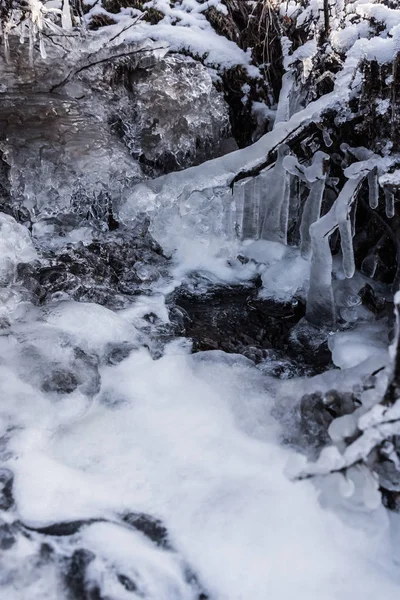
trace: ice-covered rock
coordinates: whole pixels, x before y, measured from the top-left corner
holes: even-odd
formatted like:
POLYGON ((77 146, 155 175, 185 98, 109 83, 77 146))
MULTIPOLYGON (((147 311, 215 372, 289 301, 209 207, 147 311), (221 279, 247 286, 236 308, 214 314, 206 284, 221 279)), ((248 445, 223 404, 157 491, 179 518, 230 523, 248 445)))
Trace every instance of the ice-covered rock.
POLYGON ((5 214, 0 214, 0 286, 5 286, 15 280, 18 264, 23 263, 29 263, 35 261, 38 257, 30 236, 28 230, 23 226, 17 223, 14 218, 5 214))
MULTIPOLYGON (((143 168, 159 174, 188 167, 225 153, 229 148, 230 126, 228 108, 221 93, 216 90, 208 70, 197 61, 178 55, 166 57, 150 70, 138 70, 131 75, 131 98, 125 114, 117 115, 121 120, 124 141, 139 159, 143 168)), ((235 149, 234 141, 231 148, 235 149)))
POLYGON ((30 66, 27 47, 20 44, 14 36, 9 40, 14 59, 9 65, 0 54, 0 66, 4 71, 4 90, 0 98, 0 133, 2 168, 2 188, 7 191, 2 203, 7 210, 34 222, 45 218, 74 214, 77 221, 94 223, 103 228, 114 205, 129 194, 132 185, 144 178, 140 164, 152 172, 163 173, 189 166, 219 155, 230 149, 225 143, 230 135, 228 108, 221 93, 217 92, 208 70, 199 63, 184 57, 164 57, 169 47, 164 43, 141 39, 123 47, 102 34, 96 38, 73 34, 71 38, 63 38, 59 44, 49 44, 47 60, 35 55, 35 69, 30 66))

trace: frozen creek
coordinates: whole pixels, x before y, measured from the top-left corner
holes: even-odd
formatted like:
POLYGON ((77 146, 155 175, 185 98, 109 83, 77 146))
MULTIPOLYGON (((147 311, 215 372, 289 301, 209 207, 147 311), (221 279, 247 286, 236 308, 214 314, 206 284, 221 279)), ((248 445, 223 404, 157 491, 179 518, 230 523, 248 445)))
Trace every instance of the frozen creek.
MULTIPOLYGON (((398 518, 383 508, 375 479, 355 467, 347 478, 332 477, 294 482, 292 475, 304 464, 303 456, 323 445, 330 420, 307 428, 301 398, 363 389, 371 373, 388 363, 386 321, 377 322, 366 305, 353 300, 369 280, 359 274, 345 280, 347 264, 333 261, 335 284, 323 281, 350 327, 332 336, 305 321, 302 301, 310 288, 309 234, 302 235, 303 251, 285 245, 286 179, 295 166, 282 155, 277 158, 279 213, 267 207, 268 220, 259 208, 261 184, 268 185, 268 173, 245 183, 233 194, 227 211, 226 172, 235 173, 234 163, 243 155, 228 155, 204 167, 146 181, 142 164, 157 170, 166 156, 171 163, 199 164, 216 139, 229 138, 223 101, 211 91, 206 74, 182 57, 178 67, 203 83, 196 122, 179 123, 181 138, 166 141, 161 155, 146 117, 145 93, 138 99, 143 115, 131 115, 125 89, 120 81, 110 94, 111 73, 88 61, 97 47, 89 48, 78 69, 48 49, 54 68, 47 72, 46 61, 37 58, 34 78, 21 48, 11 48, 18 58, 12 65, 2 64, 6 82, 1 98, 2 212, 0 216, 0 379, 1 397, 0 420, 0 598, 7 600, 243 600, 288 599, 356 600, 397 599, 400 592, 398 518), (336 369, 317 352, 322 345, 331 349, 336 369), (193 157, 189 141, 201 133, 200 154, 193 157), (227 288, 239 304, 231 313, 225 308, 227 288), (272 239, 267 225, 274 220, 282 225, 277 239, 272 239), (209 118, 208 104, 212 103, 216 122, 209 118), (250 320, 236 327, 239 314, 250 320), (141 143, 149 149, 143 161, 141 143)), ((173 60, 160 67, 164 51, 150 43, 132 69, 160 68, 169 83, 176 73, 173 60)), ((305 176, 318 203, 322 177, 318 158, 305 176)), ((279 129, 262 144, 278 143, 285 132, 279 129)), ((324 296, 322 315, 331 310, 324 296)), ((332 260, 328 247, 320 260, 332 260)), ((257 147, 245 154, 251 163, 257 147)), ((357 186, 358 171, 350 183, 357 186)))

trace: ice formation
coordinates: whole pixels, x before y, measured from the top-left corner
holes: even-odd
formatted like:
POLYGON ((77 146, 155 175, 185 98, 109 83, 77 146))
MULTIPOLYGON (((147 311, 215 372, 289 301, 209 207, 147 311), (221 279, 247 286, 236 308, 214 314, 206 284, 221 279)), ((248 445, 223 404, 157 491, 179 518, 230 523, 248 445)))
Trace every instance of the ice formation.
MULTIPOLYGON (((321 124, 325 112, 352 98, 357 67, 364 52, 376 53, 381 62, 399 37, 391 10, 357 1, 358 14, 383 19, 385 36, 368 49, 363 24, 347 38, 340 29, 331 36, 334 46, 350 50, 332 91, 301 108, 291 69, 295 59, 301 62, 303 81, 310 76, 317 43, 307 43, 285 63, 286 72, 274 128, 253 145, 191 168, 146 180, 135 154, 136 133, 128 116, 129 103, 120 80, 109 93, 109 76, 126 75, 127 50, 131 69, 152 69, 171 48, 208 52, 204 64, 222 68, 240 64, 250 76, 257 76, 247 53, 213 32, 203 14, 207 5, 224 12, 222 2, 152 0, 151 5, 164 15, 160 23, 131 27, 134 15, 122 12, 117 23, 98 35, 62 37, 66 48, 43 47, 40 33, 44 18, 42 6, 30 1, 35 74, 29 67, 29 52, 10 34, 10 55, 18 56, 18 69, 2 60, 6 91, 1 93, 2 168, 10 185, 4 189, 4 206, 13 216, 2 214, 0 221, 0 375, 1 409, 0 550, 0 595, 12 600, 40 600, 54 600, 72 592, 76 597, 160 600, 263 600, 267 597, 336 600, 399 598, 400 582, 390 519, 381 502, 377 478, 365 467, 365 458, 389 437, 399 436, 399 405, 380 405, 388 375, 380 371, 370 386, 368 376, 387 363, 386 320, 371 326, 371 313, 354 298, 364 281, 355 271, 353 206, 366 183, 370 209, 378 208, 381 187, 388 219, 395 216, 398 179, 394 160, 360 148, 345 148, 338 195, 328 191, 330 134, 324 129, 325 150, 310 151, 306 160, 289 150, 292 139, 309 123, 321 124), (263 283, 255 301, 264 301, 291 320, 299 300, 306 301, 306 316, 293 327, 293 337, 308 337, 312 352, 327 342, 335 365, 341 368, 310 378, 280 380, 266 376, 247 357, 218 350, 191 354, 190 342, 174 332, 165 300, 183 283, 199 294, 213 284, 246 286, 257 278, 263 283), (293 442, 296 420, 308 401, 320 402, 326 420, 337 410, 340 416, 330 422, 329 432, 336 445, 325 449, 316 464, 295 470, 302 482, 292 483, 286 475, 301 458, 293 442), (341 264, 332 256, 330 236, 340 232, 341 264), (345 399, 339 409, 328 404, 333 391, 345 399), (123 114, 123 135, 117 136, 116 113, 123 114), (334 333, 338 311, 347 329, 334 333), (335 473, 315 485, 308 478, 335 473), (284 413, 282 426, 271 416, 284 413), (100 66, 112 60, 116 69, 100 66), (36 54, 35 34, 41 46, 36 54)), ((191 149, 193 131, 215 131, 213 118, 201 120, 187 101, 179 106, 188 118, 177 150, 191 149)), ((201 66, 187 69, 197 74, 224 130, 226 108, 211 86, 211 75, 201 66)), ((319 15, 319 1, 304 8, 291 0, 282 9, 304 21, 312 13, 319 15)), ((169 58, 164 65, 170 82, 187 59, 169 58)), ((399 480, 386 466, 379 475, 391 490, 400 491, 399 480)), ((71 31, 69 1, 62 3, 62 26, 71 31)), ((140 115, 154 137, 166 128, 165 121, 153 124, 140 115)), ((364 262, 373 276, 377 258, 373 253, 364 262)), ((97 2, 88 13, 105 14, 97 2)), ((396 454, 389 443, 384 451, 390 458, 396 454)), ((182 308, 177 321, 189 319, 182 308)), ((176 146, 170 137, 165 152, 176 146)))

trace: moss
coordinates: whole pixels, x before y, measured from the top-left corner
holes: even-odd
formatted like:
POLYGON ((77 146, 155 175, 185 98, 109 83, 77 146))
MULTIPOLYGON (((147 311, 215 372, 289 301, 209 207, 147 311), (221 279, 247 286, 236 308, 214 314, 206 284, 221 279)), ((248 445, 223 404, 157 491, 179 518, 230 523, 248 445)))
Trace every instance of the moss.
MULTIPOLYGON (((205 11, 206 17, 217 33, 234 42, 245 51, 251 49, 254 64, 258 66, 268 85, 272 104, 278 101, 283 72, 282 53, 280 40, 281 30, 278 13, 264 0, 257 0, 251 5, 239 0, 223 0, 228 14, 224 14, 212 7, 205 11)), ((253 83, 249 82, 251 88, 253 83)))
POLYGON ((239 147, 242 148, 248 145, 252 142, 252 135, 257 125, 254 117, 252 113, 252 107, 253 101, 265 101, 268 105, 270 102, 268 84, 263 80, 257 80, 250 78, 245 68, 239 65, 224 72, 221 77, 223 83, 218 87, 224 94, 225 99, 229 107, 232 132, 235 139, 239 147), (244 95, 243 86, 247 86, 247 101, 243 102, 244 95))
POLYGON ((144 14, 143 19, 151 24, 156 24, 161 21, 164 17, 163 13, 153 8, 146 8, 144 7, 146 0, 103 0, 102 5, 107 11, 111 13, 118 14, 122 8, 132 8, 138 10, 143 11, 144 14))
POLYGON ((91 30, 97 30, 101 28, 102 27, 116 24, 116 21, 107 15, 105 14, 99 14, 93 16, 90 21, 88 27, 91 30))

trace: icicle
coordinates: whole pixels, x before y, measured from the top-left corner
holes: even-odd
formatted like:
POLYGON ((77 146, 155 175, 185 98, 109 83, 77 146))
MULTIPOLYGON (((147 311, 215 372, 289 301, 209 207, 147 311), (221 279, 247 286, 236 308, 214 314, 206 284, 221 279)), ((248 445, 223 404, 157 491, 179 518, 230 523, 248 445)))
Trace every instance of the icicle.
POLYGON ((342 257, 344 274, 347 278, 351 278, 354 274, 355 270, 355 266, 353 244, 353 237, 352 226, 350 218, 347 218, 346 220, 339 222, 339 228, 341 240, 342 257))
POLYGON ((248 180, 244 185, 244 197, 243 220, 243 237, 246 239, 258 238, 259 226, 259 193, 257 177, 248 180))
POLYGON ((384 191, 385 197, 385 206, 386 214, 387 218, 391 218, 394 216, 395 212, 394 198, 394 194, 392 191, 385 187, 384 191))
POLYGON ((350 215, 351 225, 352 235, 353 239, 356 233, 356 217, 358 201, 358 198, 355 198, 351 208, 350 215))
POLYGON ((336 320, 336 316, 332 286, 332 256, 329 243, 329 237, 326 232, 324 217, 313 223, 310 228, 312 257, 310 273, 310 282, 306 306, 306 317, 309 322, 319 326, 323 325, 333 326, 336 320))
POLYGON ((377 167, 374 167, 368 174, 369 196, 369 204, 370 208, 374 209, 378 208, 379 200, 378 172, 377 167))
POLYGON ((308 258, 311 254, 311 245, 310 228, 313 223, 319 219, 325 186, 327 170, 327 162, 329 158, 324 152, 317 152, 314 157, 312 165, 304 170, 304 176, 310 187, 310 191, 304 206, 300 228, 300 234, 301 242, 300 244, 301 254, 304 258, 308 258))
POLYGON ((332 326, 336 319, 332 288, 332 257, 329 242, 329 237, 339 225, 344 251, 345 271, 350 273, 353 268, 351 260, 355 261, 352 254, 352 233, 351 222, 348 218, 350 208, 363 179, 362 175, 353 179, 348 180, 328 213, 310 226, 312 256, 309 289, 307 300, 306 317, 311 323, 332 326))
POLYGON ((3 28, 4 50, 5 58, 7 63, 11 62, 10 61, 10 55, 9 36, 10 32, 15 26, 14 15, 15 17, 15 12, 13 9, 8 20, 5 24, 3 28))
POLYGON ((244 189, 244 183, 239 183, 234 186, 233 193, 235 212, 235 232, 236 236, 240 239, 244 239, 243 231, 244 213, 244 198, 245 194, 244 189))
POLYGON ((66 30, 72 30, 72 25, 71 12, 69 0, 63 0, 62 17, 62 28, 66 30))
POLYGON ((9 38, 8 33, 5 32, 4 35, 4 53, 6 62, 9 63, 10 61, 10 53, 9 38))
POLYGON ((22 23, 21 25, 20 36, 19 40, 20 44, 24 44, 25 40, 25 23, 22 23))
POLYGON ((305 201, 300 227, 300 244, 301 254, 305 259, 311 255, 311 245, 310 226, 319 218, 325 186, 325 176, 324 178, 311 184, 310 190, 306 202, 305 201))
POLYGON ((29 20, 29 62, 32 67, 34 62, 33 57, 33 53, 36 34, 35 33, 35 26, 33 22, 29 20))
POLYGON ((39 47, 41 56, 44 61, 47 57, 47 54, 45 48, 43 39, 42 35, 39 35, 39 47))
POLYGON ((293 69, 291 69, 284 74, 282 78, 282 82, 274 124, 274 129, 278 123, 283 122, 287 122, 290 117, 290 104, 291 96, 295 82, 295 77, 293 69))
POLYGON ((326 130, 325 127, 322 131, 323 140, 327 148, 332 146, 333 144, 333 142, 328 130, 326 130))
POLYGON ((364 259, 361 265, 361 272, 367 276, 368 277, 372 278, 376 275, 375 274, 378 264, 378 256, 373 253, 369 253, 364 259))
POLYGON ((279 147, 277 160, 274 169, 266 174, 265 182, 270 184, 270 189, 266 191, 265 204, 263 208, 264 216, 261 232, 262 239, 266 239, 272 241, 276 241, 287 244, 287 232, 289 213, 290 187, 290 176, 283 166, 283 161, 288 152, 288 147, 284 145, 279 147))

